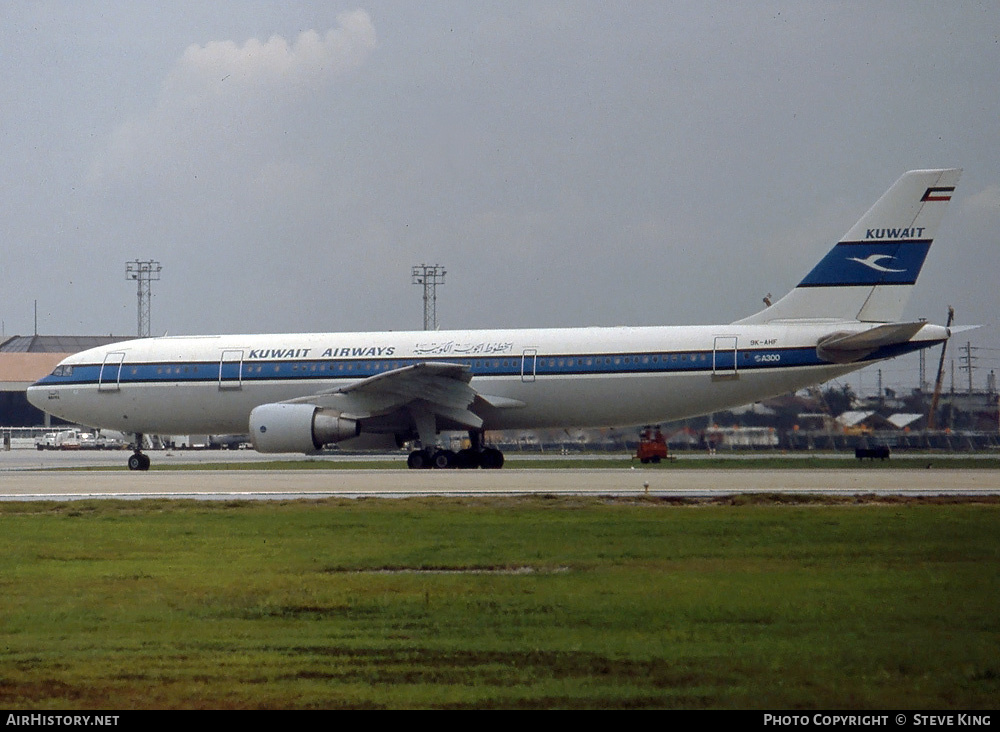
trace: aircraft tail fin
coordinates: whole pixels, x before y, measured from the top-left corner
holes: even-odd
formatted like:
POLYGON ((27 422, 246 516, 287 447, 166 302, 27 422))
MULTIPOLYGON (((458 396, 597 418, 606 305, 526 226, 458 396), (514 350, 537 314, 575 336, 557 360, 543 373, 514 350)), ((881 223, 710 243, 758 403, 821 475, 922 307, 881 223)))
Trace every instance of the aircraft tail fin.
POLYGON ((942 219, 946 203, 950 200, 961 173, 960 169, 911 170, 899 178, 890 188, 790 293, 769 307, 749 317, 735 322, 743 324, 764 323, 778 320, 835 319, 885 323, 899 320, 942 219))

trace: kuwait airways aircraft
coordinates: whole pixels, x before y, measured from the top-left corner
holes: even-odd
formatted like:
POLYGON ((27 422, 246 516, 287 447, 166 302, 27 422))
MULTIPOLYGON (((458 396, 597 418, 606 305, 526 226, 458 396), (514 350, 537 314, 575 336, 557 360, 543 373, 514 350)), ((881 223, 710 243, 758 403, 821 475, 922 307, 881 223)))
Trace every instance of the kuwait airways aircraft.
POLYGON ((485 430, 627 426, 666 421, 737 406, 835 378, 878 361, 940 344, 950 337, 951 329, 922 321, 899 322, 961 170, 914 170, 903 175, 819 262, 790 293, 758 313, 726 325, 324 334, 234 335, 142 339, 91 349, 69 357, 27 391, 31 404, 70 422, 132 433, 137 437, 129 468, 147 470, 150 460, 141 450, 143 434, 249 434, 253 445, 260 452, 315 452, 332 442, 354 447, 396 445, 418 438, 420 446, 409 455, 409 467, 501 467, 503 453, 483 443, 485 430), (456 453, 441 445, 440 433, 467 431, 472 446, 456 453))

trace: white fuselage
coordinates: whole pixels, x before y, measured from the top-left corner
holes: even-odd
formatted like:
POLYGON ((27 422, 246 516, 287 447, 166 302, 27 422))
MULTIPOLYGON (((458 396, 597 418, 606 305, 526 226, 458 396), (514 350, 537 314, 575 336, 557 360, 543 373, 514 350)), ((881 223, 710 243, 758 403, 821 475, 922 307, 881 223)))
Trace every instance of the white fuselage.
MULTIPOLYGON (((729 325, 376 333, 257 335, 160 338, 125 342, 72 355, 27 391, 32 404, 67 421, 139 434, 249 434, 256 449, 267 452, 314 451, 329 443, 391 437, 397 444, 417 436, 422 446, 408 458, 409 467, 500 467, 503 455, 483 443, 484 430, 626 426, 661 422, 729 408, 825 381, 877 361, 944 342, 950 335, 948 328, 899 320, 961 173, 960 169, 911 170, 901 176, 786 296, 757 313, 729 325), (439 433, 460 430, 468 431, 470 448, 455 455, 437 447, 439 433)), ((137 452, 128 463, 132 469, 147 470, 150 461, 137 452)))
MULTIPOLYGON (((671 420, 732 407, 828 380, 896 353, 876 354, 860 362, 844 365, 825 362, 816 355, 816 341, 836 330, 855 332, 870 327, 858 322, 823 322, 786 324, 664 327, 629 327, 516 330, 205 336, 143 339, 92 349, 67 358, 54 373, 28 389, 32 404, 70 422, 134 433, 246 433, 252 408, 334 390, 357 381, 417 363, 439 362, 466 366, 471 374, 470 387, 490 398, 471 407, 483 420, 484 429, 623 426, 671 420)), ((372 431, 387 433, 402 430, 404 425, 374 421, 372 431)), ((914 349, 938 342, 943 333, 928 331, 914 349)))

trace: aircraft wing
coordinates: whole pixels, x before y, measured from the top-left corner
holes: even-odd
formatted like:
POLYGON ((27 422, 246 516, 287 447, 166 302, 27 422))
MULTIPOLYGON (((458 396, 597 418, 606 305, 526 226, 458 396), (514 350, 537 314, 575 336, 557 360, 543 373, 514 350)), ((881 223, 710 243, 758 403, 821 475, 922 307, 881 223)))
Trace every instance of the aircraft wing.
POLYGON ((408 408, 429 412, 474 429, 482 428, 483 420, 469 408, 477 398, 495 407, 502 408, 525 406, 522 402, 506 398, 481 395, 470 386, 471 372, 469 366, 447 363, 419 363, 375 375, 338 388, 291 400, 287 403, 311 404, 339 411, 343 417, 356 420, 383 416, 408 408))

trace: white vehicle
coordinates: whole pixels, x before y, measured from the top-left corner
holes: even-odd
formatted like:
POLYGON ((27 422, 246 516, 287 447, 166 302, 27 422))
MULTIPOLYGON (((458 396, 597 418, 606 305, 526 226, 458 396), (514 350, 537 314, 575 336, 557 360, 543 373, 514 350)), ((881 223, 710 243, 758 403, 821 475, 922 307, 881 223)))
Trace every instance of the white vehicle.
POLYGON ((409 455, 409 467, 501 467, 502 453, 483 444, 484 430, 627 426, 658 423, 733 407, 838 377, 874 362, 943 343, 953 330, 921 321, 899 322, 960 173, 960 169, 910 171, 900 178, 788 295, 756 314, 726 325, 687 326, 244 335, 155 338, 119 343, 74 354, 27 391, 30 403, 65 420, 136 434, 136 450, 128 462, 132 469, 148 469, 150 459, 140 451, 142 434, 247 434, 260 452, 313 452, 332 442, 351 447, 397 444, 419 437, 421 447, 409 455), (440 432, 467 432, 472 445, 455 453, 440 432))
POLYGON ((55 449, 57 443, 56 438, 57 436, 55 432, 49 432, 35 439, 36 449, 40 451, 48 449, 55 449))
POLYGON ((87 439, 90 435, 87 433, 82 433, 76 429, 67 429, 54 432, 46 433, 40 438, 36 439, 36 449, 43 450, 49 449, 54 450, 77 449, 81 448, 81 441, 87 439))

